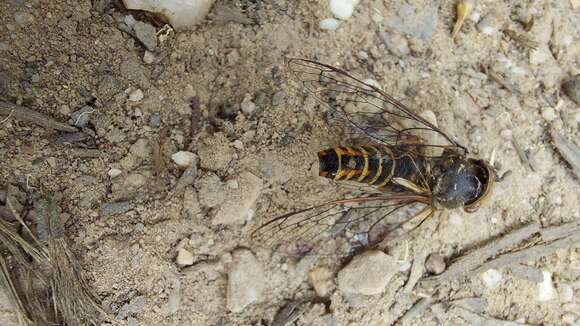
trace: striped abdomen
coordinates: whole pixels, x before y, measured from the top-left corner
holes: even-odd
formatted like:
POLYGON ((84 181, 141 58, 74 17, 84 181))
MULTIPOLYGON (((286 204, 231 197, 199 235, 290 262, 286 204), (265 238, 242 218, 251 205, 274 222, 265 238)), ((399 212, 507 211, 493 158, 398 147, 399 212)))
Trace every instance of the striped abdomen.
POLYGON ((423 167, 423 162, 417 162, 406 153, 401 153, 387 147, 362 146, 358 147, 339 147, 323 150, 318 153, 320 166, 319 175, 336 180, 351 180, 361 182, 380 187, 386 186, 396 178, 408 180, 412 182, 417 178, 417 169, 423 167))

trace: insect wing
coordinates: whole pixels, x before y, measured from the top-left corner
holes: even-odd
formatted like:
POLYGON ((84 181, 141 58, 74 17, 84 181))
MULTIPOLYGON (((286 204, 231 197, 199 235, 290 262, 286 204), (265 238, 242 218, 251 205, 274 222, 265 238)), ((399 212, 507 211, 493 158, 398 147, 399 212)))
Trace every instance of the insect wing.
POLYGON ((370 240, 365 240, 373 227, 386 218, 401 209, 413 203, 419 203, 428 204, 428 197, 414 194, 396 194, 388 195, 382 194, 374 196, 359 197, 332 201, 288 213, 275 218, 262 225, 251 234, 252 239, 258 243, 271 247, 277 247, 291 256, 303 256, 309 254, 314 254, 320 256, 342 256, 350 254, 354 242, 358 239, 359 245, 366 246, 370 240), (335 242, 335 248, 330 248, 330 241, 347 241, 341 245, 335 242), (345 234, 350 234, 350 237, 344 237, 345 234), (341 246, 337 252, 337 246, 341 246))
POLYGON ((321 103, 327 106, 338 120, 350 127, 354 135, 366 137, 375 142, 391 146, 402 146, 411 144, 420 147, 431 147, 444 148, 466 152, 465 148, 459 144, 433 124, 422 117, 414 113, 400 102, 376 86, 353 77, 343 70, 315 61, 304 59, 293 58, 288 60, 289 71, 293 78, 297 82, 321 103), (444 138, 443 144, 430 143, 430 139, 444 138))

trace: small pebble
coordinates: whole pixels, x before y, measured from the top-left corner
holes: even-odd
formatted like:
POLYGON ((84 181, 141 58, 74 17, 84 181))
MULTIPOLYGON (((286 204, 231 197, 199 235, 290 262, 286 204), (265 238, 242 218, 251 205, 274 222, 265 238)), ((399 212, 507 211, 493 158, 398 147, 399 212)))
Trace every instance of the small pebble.
POLYGON ((115 168, 111 168, 107 173, 108 174, 110 178, 114 178, 122 174, 122 171, 119 169, 115 168))
POLYGON ((368 295, 375 295, 380 293, 384 290, 391 279, 398 270, 397 261, 393 257, 388 255, 381 251, 374 250, 368 251, 355 257, 348 265, 339 272, 337 278, 338 288, 344 293, 350 293, 368 295))
POLYGON ((427 271, 431 274, 437 275, 442 273, 445 269, 446 268, 446 264, 444 258, 444 257, 437 253, 431 253, 427 258, 425 262, 425 267, 427 271))
POLYGON ((132 209, 133 209, 133 205, 129 202, 127 201, 123 201, 121 202, 114 202, 102 204, 100 208, 100 216, 106 217, 110 216, 124 213, 132 209))
POLYGON ((191 252, 184 248, 180 248, 178 252, 176 260, 177 264, 181 267, 188 266, 192 265, 194 262, 194 256, 191 252))
POLYGON ((547 121, 552 121, 556 119, 557 117, 557 115, 552 107, 545 107, 540 111, 542 111, 541 114, 543 118, 547 121))
POLYGON ((78 127, 84 127, 88 124, 90 120, 90 115, 96 110, 90 106, 83 106, 82 108, 76 111, 71 114, 71 118, 73 122, 74 125, 78 127))
POLYGON ((196 159, 196 155, 194 153, 187 151, 179 151, 171 156, 172 160, 179 166, 182 167, 186 167, 190 166, 194 163, 196 159))
POLYGON ((487 15, 477 24, 477 28, 482 34, 489 35, 495 35, 498 31, 497 23, 495 18, 491 15, 487 15))
POLYGON ((127 26, 132 27, 137 23, 137 20, 131 15, 127 15, 124 17, 124 21, 127 26))
POLYGON ((133 102, 137 102, 141 101, 144 97, 143 91, 141 89, 137 89, 133 91, 132 91, 129 96, 129 101, 133 102))
POLYGON ((241 109, 243 113, 247 115, 251 115, 255 110, 256 109, 256 105, 252 102, 250 97, 248 96, 246 96, 241 104, 241 109))
POLYGON ((328 30, 332 31, 337 29, 339 25, 339 23, 336 19, 332 18, 328 18, 320 21, 319 26, 320 28, 324 30, 328 30))
POLYGON ((157 41, 156 28, 149 24, 139 21, 133 27, 135 34, 136 38, 150 51, 155 51, 157 45, 157 41))
POLYGON ((155 55, 151 52, 147 50, 144 53, 143 57, 143 61, 147 64, 151 64, 153 63, 155 59, 155 55))
POLYGON ((564 83, 562 86, 562 88, 565 94, 578 105, 580 105, 580 74, 577 74, 572 78, 564 83))
POLYGON ((240 150, 244 148, 243 142, 240 140, 235 140, 233 143, 233 147, 240 150))
POLYGON ((330 10, 335 17, 341 19, 345 20, 350 18, 352 16, 354 9, 354 4, 353 0, 330 0, 330 10))
POLYGON ((320 297, 325 297, 329 295, 332 290, 334 286, 333 280, 334 276, 333 272, 329 268, 325 267, 315 267, 310 269, 308 275, 309 281, 316 293, 320 297))
POLYGON ((550 272, 544 271, 542 272, 544 277, 543 282, 539 283, 537 286, 538 291, 537 300, 541 302, 549 301, 555 298, 556 295, 556 291, 553 285, 552 278, 552 273, 550 272))
POLYGON ((482 279, 484 283, 487 288, 492 288, 498 285, 502 279, 502 274, 498 271, 494 269, 489 269, 481 275, 482 279))

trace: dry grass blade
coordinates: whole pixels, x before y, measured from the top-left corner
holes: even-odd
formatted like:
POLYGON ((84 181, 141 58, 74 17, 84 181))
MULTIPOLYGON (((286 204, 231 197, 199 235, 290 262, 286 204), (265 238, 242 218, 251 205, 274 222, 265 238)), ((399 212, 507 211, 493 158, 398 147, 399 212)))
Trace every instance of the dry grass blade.
POLYGON ((47 236, 48 252, 51 264, 51 273, 49 277, 49 283, 55 315, 66 325, 96 325, 101 311, 96 298, 90 290, 84 277, 83 276, 81 267, 70 248, 64 236, 64 228, 61 221, 54 202, 40 199, 35 206, 38 207, 47 208, 44 215, 37 210, 36 218, 38 219, 37 224, 40 225, 40 220, 44 219, 47 230, 47 236))
POLYGON ((16 314, 21 325, 97 325, 102 311, 95 296, 91 292, 83 275, 81 267, 69 246, 64 236, 64 227, 59 216, 56 203, 51 200, 40 199, 35 201, 35 233, 28 227, 15 209, 13 204, 7 199, 7 205, 28 236, 26 239, 20 235, 15 227, 5 220, 0 219, 0 244, 6 249, 4 255, 0 256, 0 283, 14 307, 16 314))

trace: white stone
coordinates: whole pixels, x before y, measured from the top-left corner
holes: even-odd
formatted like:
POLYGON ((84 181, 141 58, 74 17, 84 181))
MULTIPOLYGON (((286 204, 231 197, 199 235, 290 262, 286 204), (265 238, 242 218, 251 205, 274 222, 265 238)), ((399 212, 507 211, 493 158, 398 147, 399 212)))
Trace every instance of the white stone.
POLYGON ((375 250, 368 251, 357 256, 344 268, 338 274, 337 281, 339 290, 344 293, 348 293, 368 295, 375 295, 380 293, 384 290, 391 279, 398 270, 398 266, 397 262, 393 257, 388 255, 381 251, 375 250))
POLYGON ((106 173, 108 174, 110 178, 114 178, 122 174, 122 171, 120 169, 116 168, 112 168, 106 173))
POLYGON ((541 111, 542 117, 547 121, 552 121, 556 119, 557 117, 557 116, 554 109, 551 107, 543 107, 541 111))
POLYGON ((543 281, 537 285, 538 292, 537 299, 538 301, 542 302, 549 301, 555 298, 556 294, 556 291, 553 285, 552 278, 552 274, 551 272, 543 271, 543 281))
POLYGON ((197 156, 193 153, 188 151, 180 151, 176 153, 174 153, 171 157, 172 159, 178 166, 183 167, 188 167, 192 165, 195 161, 197 156))
POLYGON ((490 269, 485 272, 481 274, 482 280, 487 288, 492 288, 496 286, 501 282, 502 278, 502 274, 498 271, 494 269, 490 269))
POLYGON ((232 265, 228 275, 227 298, 227 306, 229 310, 235 313, 242 312, 248 305, 261 300, 265 287, 265 277, 263 268, 252 252, 246 249, 235 250, 232 256, 232 265))
POLYGON ((144 97, 143 91, 141 89, 137 89, 130 93, 129 97, 129 101, 133 102, 137 102, 142 100, 144 97))
POLYGON ((338 28, 339 24, 339 23, 336 19, 332 18, 328 18, 321 20, 319 23, 319 27, 324 30, 335 30, 338 28))
POLYGON ((178 252, 176 260, 177 264, 182 267, 185 266, 189 266, 193 264, 194 262, 194 257, 192 253, 186 249, 182 248, 178 250, 178 252))
POLYGON ((329 4, 330 8, 330 10, 335 17, 341 19, 345 20, 350 18, 352 15, 354 11, 354 4, 353 0, 330 0, 329 4))
POLYGON ((178 29, 186 29, 200 23, 206 16, 215 0, 122 0, 127 9, 138 10, 143 10, 162 15, 168 19, 173 28, 178 29))

